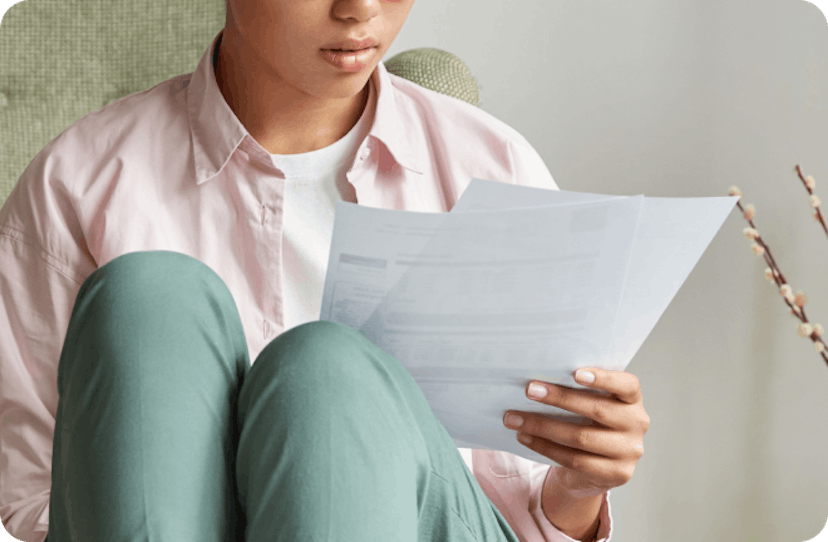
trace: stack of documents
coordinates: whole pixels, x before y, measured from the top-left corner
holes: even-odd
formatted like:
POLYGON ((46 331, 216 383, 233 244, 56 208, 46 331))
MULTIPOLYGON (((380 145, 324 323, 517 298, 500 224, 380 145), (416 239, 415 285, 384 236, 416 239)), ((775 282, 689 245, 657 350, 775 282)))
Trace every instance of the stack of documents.
POLYGON ((474 178, 449 213, 426 213, 372 208, 338 201, 319 319, 342 323, 362 332, 370 341, 395 358, 413 375, 434 413, 459 447, 501 450, 550 465, 554 462, 517 442, 514 431, 503 427, 502 416, 509 409, 541 413, 575 423, 584 422, 580 416, 527 399, 524 390, 530 380, 541 380, 572 388, 587 389, 572 378, 576 368, 593 367, 624 371, 737 202, 738 197, 680 198, 654 198, 602 195, 533 188, 474 178))

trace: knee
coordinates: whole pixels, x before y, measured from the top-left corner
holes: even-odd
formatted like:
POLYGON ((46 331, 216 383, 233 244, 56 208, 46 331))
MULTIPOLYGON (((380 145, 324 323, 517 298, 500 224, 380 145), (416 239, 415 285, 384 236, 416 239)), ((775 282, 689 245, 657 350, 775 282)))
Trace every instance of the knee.
POLYGON ((334 418, 341 427, 353 427, 344 419, 356 420, 378 414, 388 420, 411 419, 413 410, 427 406, 416 383, 404 367, 391 356, 372 343, 362 334, 346 325, 327 321, 318 321, 297 326, 273 339, 258 356, 253 366, 245 376, 238 403, 239 424, 244 425, 255 418, 282 420, 274 423, 290 425, 292 434, 319 435, 319 426, 329 428, 334 418))
POLYGON ((366 340, 359 332, 344 324, 321 320, 306 323, 295 327, 283 333, 271 341, 261 353, 260 358, 268 365, 277 365, 283 369, 290 367, 292 371, 309 372, 314 372, 313 365, 333 363, 345 356, 350 356, 353 350, 362 346, 359 339, 366 340))
POLYGON ((262 380, 280 383, 280 387, 297 389, 319 390, 333 386, 341 389, 357 382, 361 374, 374 363, 372 349, 377 348, 361 334, 347 325, 328 321, 314 321, 297 326, 283 333, 270 342, 257 358, 251 371, 269 373, 262 380))
POLYGON ((172 299, 184 302, 200 292, 209 291, 225 297, 230 295, 220 277, 208 266, 195 258, 182 253, 161 250, 133 252, 121 255, 108 262, 93 272, 82 285, 78 298, 86 298, 87 302, 112 308, 149 308, 163 300, 165 308, 169 306, 172 299))
POLYGON ((90 275, 80 289, 70 321, 69 335, 100 344, 104 341, 115 346, 123 342, 139 341, 148 336, 155 338, 162 336, 205 338, 220 336, 242 337, 233 341, 233 349, 246 351, 243 329, 238 311, 231 293, 220 277, 207 265, 188 255, 167 251, 146 251, 124 254, 103 265, 90 275))
POLYGON ((398 361, 375 345, 359 332, 343 324, 325 321, 317 321, 297 326, 273 339, 258 356, 253 366, 245 376, 238 403, 239 424, 243 425, 260 416, 274 416, 291 426, 297 435, 303 431, 318 432, 319 423, 328 428, 334 415, 339 422, 346 418, 354 420, 380 413, 388 419, 411 419, 413 408, 421 410, 427 405, 416 383, 408 372, 398 361))
POLYGON ((226 374, 236 375, 250 365, 242 322, 231 293, 223 281, 209 266, 185 254, 168 251, 144 251, 124 254, 106 263, 93 272, 82 285, 70 318, 60 365, 63 371, 74 372, 79 366, 88 371, 91 365, 98 364, 108 371, 120 368, 133 371, 138 359, 142 365, 172 359, 180 360, 182 366, 190 361, 202 364, 201 373, 211 357, 223 363, 222 371, 226 374))

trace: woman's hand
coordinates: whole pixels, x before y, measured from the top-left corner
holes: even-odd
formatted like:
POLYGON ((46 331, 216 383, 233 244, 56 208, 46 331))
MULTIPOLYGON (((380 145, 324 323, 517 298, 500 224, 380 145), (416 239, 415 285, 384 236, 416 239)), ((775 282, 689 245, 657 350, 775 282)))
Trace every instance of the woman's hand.
POLYGON ((560 408, 585 417, 585 426, 549 418, 545 415, 509 410, 504 417, 504 424, 511 429, 518 429, 518 440, 531 449, 563 466, 557 473, 557 484, 576 499, 600 495, 612 488, 623 485, 631 479, 636 465, 643 454, 643 437, 650 425, 650 419, 643 407, 639 379, 631 373, 590 368, 596 379, 591 383, 579 378, 587 369, 576 371, 576 381, 592 388, 609 392, 608 396, 562 387, 546 382, 534 381, 527 386, 527 397, 542 403, 560 408), (509 414, 516 414, 524 420, 521 425, 509 424, 509 414), (532 395, 536 385, 546 394, 541 396, 532 395), (520 440, 524 436, 532 437, 531 444, 520 440))

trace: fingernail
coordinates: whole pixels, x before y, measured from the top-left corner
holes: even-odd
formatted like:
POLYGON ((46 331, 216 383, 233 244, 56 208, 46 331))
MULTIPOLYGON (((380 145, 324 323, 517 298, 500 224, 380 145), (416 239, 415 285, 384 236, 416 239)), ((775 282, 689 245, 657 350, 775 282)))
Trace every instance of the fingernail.
POLYGON ((594 373, 584 370, 578 370, 576 373, 576 380, 582 383, 590 383, 594 382, 595 378, 594 373))
POLYGON ((516 429, 522 426, 524 422, 523 418, 516 414, 512 413, 508 413, 505 417, 504 421, 506 426, 512 429, 516 429))
POLYGON ((547 395, 547 391, 546 387, 538 383, 534 382, 529 385, 528 391, 528 395, 533 398, 539 399, 544 397, 547 395))
POLYGON ((518 440, 524 444, 528 445, 529 444, 533 443, 533 438, 527 434, 521 433, 519 433, 517 437, 518 440))

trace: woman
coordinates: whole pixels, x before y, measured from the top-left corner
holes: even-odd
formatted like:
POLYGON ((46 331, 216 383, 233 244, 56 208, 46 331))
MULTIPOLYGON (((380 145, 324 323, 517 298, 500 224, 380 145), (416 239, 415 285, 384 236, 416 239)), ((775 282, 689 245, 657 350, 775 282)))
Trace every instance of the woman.
POLYGON ((565 466, 553 469, 503 452, 457 450, 408 373, 398 362, 345 325, 317 321, 337 199, 376 207, 436 212, 450 210, 472 177, 557 189, 539 155, 518 132, 477 108, 388 74, 380 62, 404 23, 415 0, 228 0, 226 23, 193 73, 179 76, 86 115, 47 145, 28 166, 0 214, 0 371, 0 433, 6 460, 0 467, 0 510, 8 531, 24 541, 87 541, 440 540, 545 541, 606 539, 609 535, 608 489, 627 483, 642 452, 642 438, 649 425, 637 379, 629 373, 595 370, 591 386, 611 393, 601 397, 540 382, 546 396, 533 398, 594 419, 596 424, 577 426, 524 413, 518 436, 533 436, 530 448, 565 466), (370 48, 355 55, 329 51, 352 46, 370 48))

